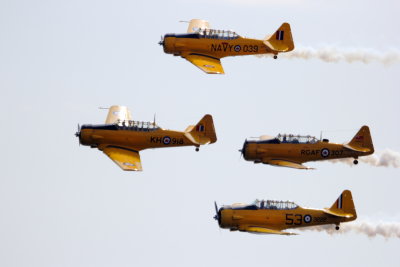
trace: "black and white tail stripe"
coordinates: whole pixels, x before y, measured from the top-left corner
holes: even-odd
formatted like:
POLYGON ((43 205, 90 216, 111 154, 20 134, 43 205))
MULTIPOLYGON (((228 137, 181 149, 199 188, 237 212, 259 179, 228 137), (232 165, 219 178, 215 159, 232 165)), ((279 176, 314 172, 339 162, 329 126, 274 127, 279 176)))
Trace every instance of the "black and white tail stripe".
POLYGON ((337 207, 338 209, 342 209, 342 203, 343 195, 341 194, 337 201, 337 207))
POLYGON ((276 39, 279 40, 284 40, 284 31, 278 30, 276 33, 276 39))
POLYGON ((203 132, 205 130, 205 126, 201 124, 199 125, 198 125, 196 130, 199 132, 203 132))

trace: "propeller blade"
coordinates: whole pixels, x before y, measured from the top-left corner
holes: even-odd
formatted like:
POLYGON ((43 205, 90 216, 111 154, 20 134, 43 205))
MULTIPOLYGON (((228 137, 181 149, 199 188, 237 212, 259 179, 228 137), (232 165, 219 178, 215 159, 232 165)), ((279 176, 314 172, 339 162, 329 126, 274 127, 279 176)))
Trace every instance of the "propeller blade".
POLYGON ((216 211, 216 215, 214 217, 215 220, 219 220, 218 209, 218 207, 216 201, 214 201, 215 209, 216 211))
POLYGON ((78 123, 77 128, 77 132, 75 134, 76 137, 79 137, 80 133, 80 126, 78 123))
POLYGON ((157 44, 161 45, 164 45, 164 41, 163 36, 161 36, 161 41, 157 44))
MULTIPOLYGON (((81 131, 80 133, 81 128, 78 122, 77 128, 78 128, 76 133, 75 134, 76 137, 81 138, 80 137, 81 131)), ((80 144, 80 139, 79 140, 79 147, 81 143, 80 144)))
POLYGON ((243 157, 245 157, 245 153, 247 144, 247 139, 246 139, 243 145, 242 149, 237 150, 242 154, 240 154, 240 158, 243 157))

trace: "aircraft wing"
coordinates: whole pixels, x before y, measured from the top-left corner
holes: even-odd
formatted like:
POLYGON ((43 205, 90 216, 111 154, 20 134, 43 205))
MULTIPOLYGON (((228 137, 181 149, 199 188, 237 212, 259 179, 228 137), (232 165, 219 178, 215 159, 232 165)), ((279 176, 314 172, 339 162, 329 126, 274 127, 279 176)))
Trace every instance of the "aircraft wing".
POLYGON ((139 152, 137 151, 126 148, 113 146, 108 146, 103 149, 104 153, 112 160, 122 169, 125 171, 142 171, 142 169, 139 152))
POLYGON ((119 106, 115 105, 110 107, 109 110, 105 123, 107 124, 111 124, 115 123, 119 121, 130 120, 132 120, 131 114, 129 110, 126 106, 119 106))
POLYGON ((268 160, 263 160, 263 163, 284 167, 294 168, 299 169, 314 169, 309 167, 308 167, 296 162, 289 161, 285 160, 277 159, 270 159, 268 160))
POLYGON ((190 54, 186 56, 183 57, 193 64, 208 74, 224 74, 224 71, 220 61, 220 59, 206 55, 198 54, 190 54))
POLYGON ((287 232, 276 230, 261 227, 257 227, 252 226, 248 227, 239 230, 244 231, 251 233, 262 234, 270 234, 287 235, 298 235, 295 233, 287 232))
POLYGON ((348 213, 344 213, 332 212, 331 210, 325 209, 323 211, 328 214, 331 215, 338 217, 346 218, 350 218, 354 216, 353 214, 348 213))

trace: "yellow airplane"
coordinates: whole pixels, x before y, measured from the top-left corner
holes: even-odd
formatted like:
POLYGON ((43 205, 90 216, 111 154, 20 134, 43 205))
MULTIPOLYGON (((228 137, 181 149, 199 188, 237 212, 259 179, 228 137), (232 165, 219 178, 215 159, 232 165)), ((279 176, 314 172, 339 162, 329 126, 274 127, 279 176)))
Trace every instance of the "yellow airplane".
POLYGON ((279 134, 277 137, 263 136, 254 140, 245 140, 243 147, 240 151, 244 157, 245 160, 277 166, 301 169, 313 169, 301 164, 305 162, 343 158, 354 158, 353 164, 358 164, 358 157, 369 155, 374 153, 374 149, 368 125, 362 127, 357 133, 350 142, 343 144, 330 143, 328 139, 319 140, 311 136, 307 136, 279 134))
POLYGON ((218 222, 221 228, 252 233, 265 234, 294 235, 295 233, 287 232, 282 230, 292 228, 307 227, 312 226, 330 224, 335 224, 338 231, 340 223, 356 220, 357 216, 353 201, 351 191, 345 190, 330 208, 320 209, 303 208, 293 202, 287 201, 265 200, 257 200, 252 204, 248 205, 244 204, 234 204, 230 206, 223 206, 219 210, 215 202, 216 215, 214 217, 218 222))
POLYGON ((273 54, 276 60, 278 53, 293 51, 294 47, 290 26, 288 23, 283 23, 273 35, 269 36, 262 40, 247 38, 243 37, 232 31, 228 30, 218 30, 210 29, 210 25, 207 21, 198 19, 192 19, 189 23, 187 33, 183 34, 166 34, 159 43, 163 48, 165 53, 184 58, 208 74, 225 74, 220 61, 221 58, 229 56, 254 55, 261 54, 273 54))
POLYGON ((75 134, 79 139, 80 144, 96 148, 103 152, 121 168, 126 171, 142 171, 142 166, 140 158, 139 151, 150 148, 155 148, 185 146, 195 146, 198 152, 200 145, 215 143, 217 139, 214 127, 212 116, 207 114, 195 125, 188 126, 184 132, 163 129, 154 123, 156 122, 141 122, 132 120, 130 111, 125 106, 111 106, 106 119, 105 124, 95 125, 82 125, 75 134))

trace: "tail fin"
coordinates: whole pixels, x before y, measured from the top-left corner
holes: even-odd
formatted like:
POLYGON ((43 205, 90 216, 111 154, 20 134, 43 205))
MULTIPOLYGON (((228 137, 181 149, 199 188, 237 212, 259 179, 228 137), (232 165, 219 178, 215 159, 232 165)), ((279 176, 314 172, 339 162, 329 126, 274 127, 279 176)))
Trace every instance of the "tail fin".
POLYGON ((213 143, 217 141, 217 139, 214 126, 213 119, 211 115, 207 114, 195 125, 187 126, 189 127, 185 130, 185 134, 193 143, 201 145, 213 143))
POLYGON ((290 25, 287 23, 283 23, 277 31, 272 35, 268 37, 264 40, 264 44, 265 44, 272 50, 278 52, 288 52, 293 50, 294 48, 293 38, 292 37, 290 25))
POLYGON ((370 152, 371 155, 374 151, 372 140, 368 126, 362 126, 361 128, 349 143, 346 144, 346 147, 359 151, 366 152, 370 152))
POLYGON ((347 217, 350 218, 355 219, 358 217, 357 216, 352 196, 351 191, 345 189, 339 197, 327 211, 334 215, 339 216, 347 217))

